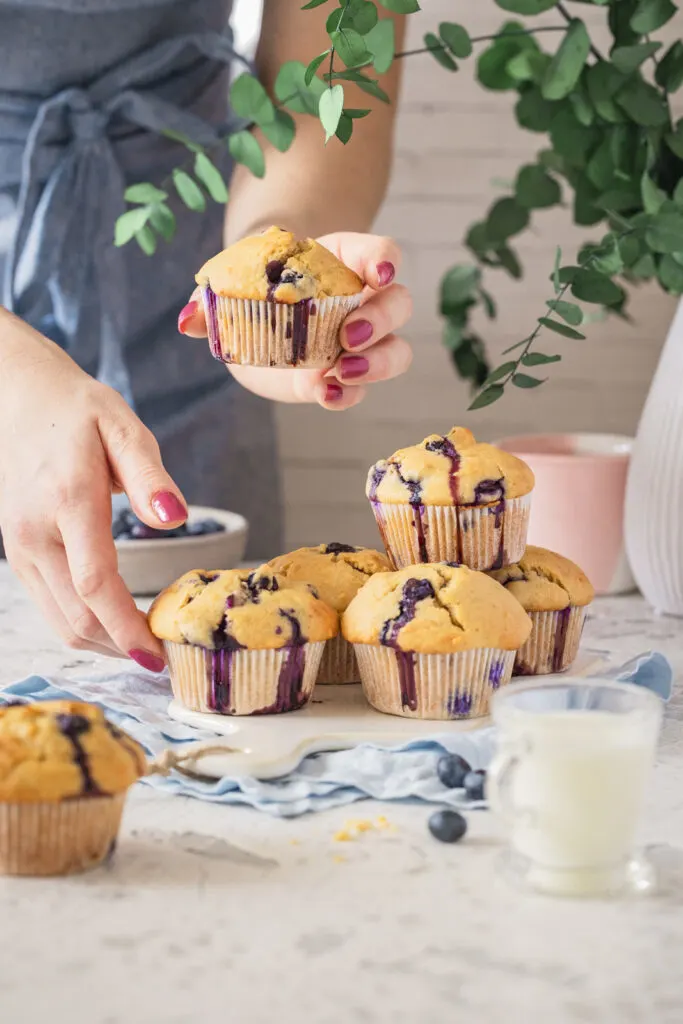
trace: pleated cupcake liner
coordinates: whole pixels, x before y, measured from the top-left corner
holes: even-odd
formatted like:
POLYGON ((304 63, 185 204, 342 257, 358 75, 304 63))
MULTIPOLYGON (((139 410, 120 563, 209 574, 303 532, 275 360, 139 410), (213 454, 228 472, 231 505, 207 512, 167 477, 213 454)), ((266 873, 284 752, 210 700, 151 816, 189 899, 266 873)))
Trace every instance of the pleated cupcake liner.
POLYGON ((327 368, 333 366, 342 350, 339 338, 340 329, 348 314, 360 304, 361 295, 304 300, 294 304, 271 301, 239 299, 218 296, 209 288, 203 288, 202 294, 212 355, 223 363, 272 367, 327 368))
POLYGON ((0 802, 0 875, 44 876, 65 875, 91 869, 101 863, 114 848, 119 829, 126 793, 111 795, 75 797, 59 801, 29 802, 0 802))
POLYGON ((474 719, 488 715, 491 694, 511 681, 515 652, 492 648, 483 648, 453 653, 427 654, 403 651, 379 645, 354 644, 364 693, 369 703, 380 712, 405 717, 434 720, 474 719))
POLYGON ((525 675, 538 675, 562 672, 569 668, 577 657, 586 614, 586 607, 570 606, 562 611, 530 612, 529 616, 532 622, 532 630, 529 638, 518 652, 515 661, 515 673, 525 675))
POLYGON ((446 561, 465 565, 474 570, 484 571, 508 565, 521 559, 525 552, 532 493, 486 506, 452 506, 393 504, 372 501, 371 505, 389 558, 395 569, 421 563, 446 561))
POLYGON ((208 650, 197 646, 165 642, 164 646, 174 695, 186 708, 196 711, 239 716, 282 713, 299 709, 308 703, 315 685, 325 644, 321 642, 263 650, 208 650))
POLYGON ((318 683, 322 685, 329 684, 335 685, 356 683, 360 681, 359 669, 353 647, 340 633, 339 635, 326 643, 322 658, 318 676, 318 683))

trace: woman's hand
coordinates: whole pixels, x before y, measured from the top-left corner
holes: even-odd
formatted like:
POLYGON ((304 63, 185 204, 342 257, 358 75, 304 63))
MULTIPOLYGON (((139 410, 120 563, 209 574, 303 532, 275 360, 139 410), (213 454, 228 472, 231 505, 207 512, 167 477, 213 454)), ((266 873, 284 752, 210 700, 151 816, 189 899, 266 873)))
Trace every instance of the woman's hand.
MULTIPOLYGON (((336 233, 320 237, 319 241, 362 278, 365 284, 362 304, 349 315, 341 331, 341 342, 345 351, 331 370, 292 370, 230 365, 229 370, 242 385, 264 397, 286 402, 317 402, 330 410, 343 410, 359 403, 367 393, 365 385, 390 379, 406 372, 412 360, 412 352, 408 343, 396 333, 406 324, 412 314, 412 300, 406 287, 394 282, 401 260, 400 248, 389 238, 357 233, 336 233)), ((179 315, 179 330, 190 337, 206 337, 206 324, 198 289, 179 315)))
POLYGON ((155 439, 116 392, 93 380, 56 346, 0 307, 0 527, 7 558, 54 628, 70 647, 119 656, 126 654, 151 671, 161 671, 164 663, 161 643, 150 633, 144 614, 138 610, 119 573, 111 529, 111 492, 126 492, 137 515, 152 528, 178 525, 187 518, 186 508, 176 486, 164 470, 155 439))

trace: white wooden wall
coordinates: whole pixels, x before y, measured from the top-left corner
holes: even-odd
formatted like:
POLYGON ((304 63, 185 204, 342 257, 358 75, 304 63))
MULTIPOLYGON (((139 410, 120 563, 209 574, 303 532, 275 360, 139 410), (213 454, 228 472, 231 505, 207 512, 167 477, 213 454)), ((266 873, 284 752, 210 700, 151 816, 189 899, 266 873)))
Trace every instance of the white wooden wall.
MULTIPOLYGON (((280 443, 286 500, 288 546, 333 539, 375 544, 378 539, 363 491, 367 467, 374 460, 429 433, 464 423, 485 439, 521 431, 596 430, 633 433, 675 303, 655 288, 639 288, 631 302, 632 325, 615 318, 591 326, 585 342, 564 341, 553 334, 542 341, 546 352, 563 351, 563 363, 550 367, 550 383, 532 392, 516 391, 485 411, 467 414, 468 391, 455 375, 441 341, 436 292, 443 269, 467 256, 460 243, 466 229, 501 191, 492 179, 507 179, 544 144, 544 137, 519 130, 512 116, 513 95, 486 92, 473 79, 473 61, 463 63, 461 72, 452 76, 426 54, 405 60, 404 97, 399 111, 392 184, 376 228, 399 239, 405 252, 401 279, 414 290, 415 315, 407 333, 416 351, 411 372, 401 380, 374 387, 363 405, 342 415, 306 407, 279 408, 280 443)), ((504 348, 527 333, 550 296, 549 276, 556 244, 562 245, 566 259, 572 258, 578 241, 600 236, 597 229, 572 230, 568 209, 534 213, 531 227, 515 245, 524 260, 525 280, 513 283, 504 272, 489 271, 486 283, 500 305, 498 322, 477 324, 495 359, 504 348)), ((474 36, 497 31, 506 16, 491 0, 422 0, 423 12, 410 18, 410 46, 420 46, 423 33, 443 20, 463 21, 474 36)), ((580 6, 581 15, 598 25, 604 15, 598 7, 580 6)), ((670 40, 682 34, 680 16, 661 36, 670 40)), ((557 23, 552 11, 537 23, 557 23)))

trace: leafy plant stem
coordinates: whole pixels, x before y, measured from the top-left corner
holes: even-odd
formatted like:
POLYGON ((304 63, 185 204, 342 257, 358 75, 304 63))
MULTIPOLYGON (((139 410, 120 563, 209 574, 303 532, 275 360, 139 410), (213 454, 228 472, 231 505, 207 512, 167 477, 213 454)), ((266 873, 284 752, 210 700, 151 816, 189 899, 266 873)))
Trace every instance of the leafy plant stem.
MULTIPOLYGON (((503 38, 519 36, 532 36, 538 33, 549 32, 566 31, 566 26, 562 25, 558 26, 542 26, 534 29, 510 31, 479 36, 470 38, 472 43, 477 43, 491 41, 503 38)), ((446 46, 442 44, 438 46, 424 47, 400 52, 395 54, 396 59, 432 52, 436 50, 446 50, 446 46)))
MULTIPOLYGON (((565 7, 561 0, 558 0, 556 7, 559 13, 564 17, 568 24, 575 20, 565 7)), ((595 45, 591 42, 590 49, 595 58, 599 61, 603 61, 604 59, 602 55, 595 45)))

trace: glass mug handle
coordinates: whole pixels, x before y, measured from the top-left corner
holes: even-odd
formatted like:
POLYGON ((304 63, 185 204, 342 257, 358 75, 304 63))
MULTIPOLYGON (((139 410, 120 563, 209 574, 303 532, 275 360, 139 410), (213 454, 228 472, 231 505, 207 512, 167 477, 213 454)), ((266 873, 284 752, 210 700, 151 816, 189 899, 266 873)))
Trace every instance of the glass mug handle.
POLYGON ((509 828, 517 817, 522 809, 515 805, 512 795, 512 787, 515 774, 522 761, 523 755, 529 751, 529 742, 522 742, 514 745, 510 745, 496 753, 489 767, 487 774, 487 796, 490 808, 494 811, 509 828))

